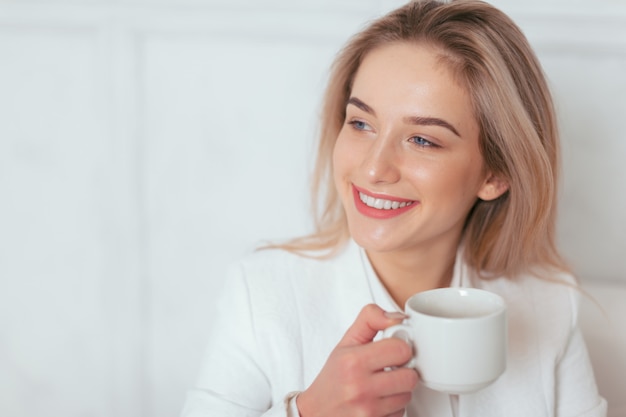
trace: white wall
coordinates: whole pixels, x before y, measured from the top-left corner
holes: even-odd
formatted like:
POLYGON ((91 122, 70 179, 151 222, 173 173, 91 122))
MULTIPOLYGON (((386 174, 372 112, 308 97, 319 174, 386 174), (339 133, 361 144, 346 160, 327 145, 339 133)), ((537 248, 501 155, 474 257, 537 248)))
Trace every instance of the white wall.
MULTIPOLYGON (((307 185, 319 100, 330 60, 342 43, 367 20, 402 2, 389 0, 221 0, 116 0, 31 1, 0 2, 0 415, 16 417, 85 416, 176 416, 185 390, 193 381, 211 319, 215 293, 221 284, 225 265, 253 247, 260 239, 292 236, 307 231, 307 185)), ((584 281, 626 287, 626 151, 626 5, 620 0, 596 2, 561 0, 517 2, 504 0, 494 2, 512 14, 535 45, 554 88, 562 124, 565 170, 560 241, 584 281)))

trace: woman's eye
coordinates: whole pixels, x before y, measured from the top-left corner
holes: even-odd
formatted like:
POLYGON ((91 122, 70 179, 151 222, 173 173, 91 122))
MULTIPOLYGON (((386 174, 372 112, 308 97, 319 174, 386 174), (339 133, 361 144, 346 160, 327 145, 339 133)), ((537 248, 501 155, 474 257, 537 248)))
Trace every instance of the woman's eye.
POLYGON ((438 146, 428 140, 420 136, 414 136, 409 139, 409 140, 419 146, 424 147, 435 147, 438 146))
POLYGON ((358 130, 362 130, 366 131, 371 130, 371 127, 366 123, 360 120, 352 120, 348 122, 354 129, 358 130))

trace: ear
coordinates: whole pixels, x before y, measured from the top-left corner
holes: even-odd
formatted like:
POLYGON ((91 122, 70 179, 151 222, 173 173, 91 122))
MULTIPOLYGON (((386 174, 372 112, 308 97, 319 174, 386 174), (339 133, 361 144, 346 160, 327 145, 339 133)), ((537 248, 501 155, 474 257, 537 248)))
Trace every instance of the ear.
POLYGON ((485 181, 481 187, 478 191, 477 195, 481 200, 488 201, 495 200, 506 192, 509 188, 509 184, 507 180, 501 177, 489 173, 485 181))

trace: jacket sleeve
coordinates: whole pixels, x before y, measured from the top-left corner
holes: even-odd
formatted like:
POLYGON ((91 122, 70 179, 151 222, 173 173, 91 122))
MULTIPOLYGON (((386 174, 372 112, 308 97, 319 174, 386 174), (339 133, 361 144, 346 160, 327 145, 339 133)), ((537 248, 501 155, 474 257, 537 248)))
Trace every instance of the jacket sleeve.
POLYGON ((188 392, 181 417, 212 417, 216 416, 231 417, 288 417, 288 400, 272 405, 270 384, 266 375, 259 352, 255 328, 254 316, 248 286, 241 268, 233 267, 230 271, 217 306, 217 314, 204 356, 196 386, 188 392))
POLYGON ((572 294, 571 302, 573 311, 570 337, 561 357, 557 364, 556 375, 556 416, 561 417, 607 417, 607 402, 599 395, 592 367, 583 337, 577 323, 578 313, 578 294, 572 294))

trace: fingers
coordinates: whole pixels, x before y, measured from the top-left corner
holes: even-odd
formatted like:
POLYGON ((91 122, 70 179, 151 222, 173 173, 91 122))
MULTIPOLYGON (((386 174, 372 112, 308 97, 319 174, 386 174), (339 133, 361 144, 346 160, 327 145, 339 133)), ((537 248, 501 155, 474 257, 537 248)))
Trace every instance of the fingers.
POLYGON ((414 369, 400 368, 389 371, 383 370, 389 367, 400 366, 408 361, 412 355, 412 348, 403 340, 391 338, 373 342, 374 338, 379 331, 398 323, 405 317, 401 314, 387 314, 378 306, 372 304, 364 307, 339 343, 330 355, 321 371, 309 387, 298 396, 297 405, 302 416, 350 415, 401 416, 405 406, 410 400, 412 391, 418 382, 418 375, 414 369))
POLYGON ((414 370, 406 368, 390 371, 381 371, 374 374, 367 382, 356 385, 348 386, 343 386, 336 391, 341 394, 349 408, 352 412, 343 415, 363 415, 382 416, 393 415, 398 412, 404 411, 404 409, 411 399, 411 394, 418 382, 417 374, 414 370))
POLYGON ((403 393, 375 400, 377 401, 362 402, 357 405, 347 413, 344 412, 336 415, 383 416, 387 417, 391 416, 396 417, 400 417, 404 416, 405 408, 411 400, 411 393, 403 393))
POLYGON ((399 395, 410 395, 413 390, 417 385, 419 380, 418 374, 415 370, 408 368, 399 368, 391 371, 381 371, 372 375, 367 382, 349 387, 345 387, 343 394, 349 399, 353 401, 367 398, 378 399, 382 398, 395 397, 399 395))
POLYGON ((400 368, 389 371, 376 373, 372 378, 371 383, 371 389, 380 396, 385 398, 402 394, 410 394, 417 385, 419 380, 419 376, 415 370, 410 368, 400 368))
POLYGON ((396 339, 390 339, 361 346, 344 348, 337 357, 337 374, 353 382, 343 384, 345 398, 353 399, 368 398, 380 398, 405 393, 410 393, 415 387, 420 379, 416 369, 401 367, 386 371, 382 370, 394 364, 401 364, 407 361, 411 354, 411 350, 403 341, 396 339))
POLYGON ((389 338, 358 347, 354 347, 354 353, 365 368, 371 371, 377 371, 392 367, 398 367, 402 366, 411 360, 413 353, 411 346, 401 339, 389 338))
POLYGON ((371 342, 379 331, 385 329, 390 326, 401 322, 402 318, 392 315, 386 314, 385 311, 375 304, 369 304, 362 309, 352 326, 348 329, 337 346, 349 346, 365 344, 371 342))
POLYGON ((404 416, 405 409, 411 399, 411 393, 403 393, 383 398, 378 404, 379 408, 376 415, 381 415, 393 417, 400 417, 404 416))
POLYGON ((393 413, 389 414, 388 414, 384 417, 404 417, 405 415, 405 408, 403 408, 393 413))

